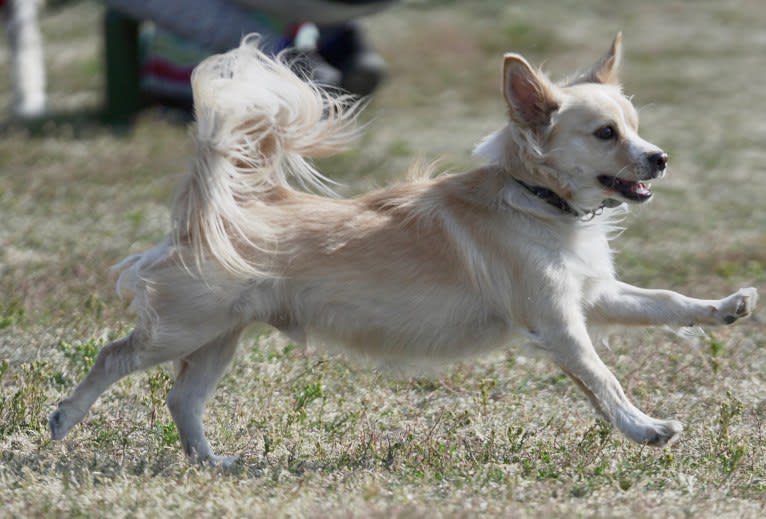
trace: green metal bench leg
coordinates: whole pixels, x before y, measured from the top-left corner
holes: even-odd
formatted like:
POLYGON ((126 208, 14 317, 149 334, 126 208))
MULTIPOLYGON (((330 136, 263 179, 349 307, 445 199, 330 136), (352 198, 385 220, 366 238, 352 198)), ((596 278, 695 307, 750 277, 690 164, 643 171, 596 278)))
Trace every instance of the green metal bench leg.
POLYGON ((139 21, 128 17, 112 9, 107 9, 105 14, 104 27, 105 61, 105 97, 104 118, 107 123, 115 125, 130 125, 142 105, 142 99, 140 87, 139 42, 139 21))

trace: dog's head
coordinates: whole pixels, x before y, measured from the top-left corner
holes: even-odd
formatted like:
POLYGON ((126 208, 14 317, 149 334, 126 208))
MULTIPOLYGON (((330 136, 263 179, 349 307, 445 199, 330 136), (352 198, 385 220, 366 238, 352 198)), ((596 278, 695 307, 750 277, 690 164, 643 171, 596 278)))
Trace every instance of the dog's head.
POLYGON ((617 34, 607 53, 587 71, 562 84, 554 84, 542 73, 532 68, 524 58, 517 54, 505 54, 503 70, 503 92, 509 109, 510 127, 494 136, 505 141, 484 145, 495 148, 495 155, 504 155, 512 170, 521 166, 521 180, 550 189, 580 211, 592 210, 604 204, 615 205, 619 202, 643 203, 653 197, 649 181, 665 175, 668 156, 659 148, 638 135, 638 115, 630 101, 622 92, 618 77, 621 58, 621 34, 617 34), (498 153, 497 146, 504 147, 505 151, 498 153))

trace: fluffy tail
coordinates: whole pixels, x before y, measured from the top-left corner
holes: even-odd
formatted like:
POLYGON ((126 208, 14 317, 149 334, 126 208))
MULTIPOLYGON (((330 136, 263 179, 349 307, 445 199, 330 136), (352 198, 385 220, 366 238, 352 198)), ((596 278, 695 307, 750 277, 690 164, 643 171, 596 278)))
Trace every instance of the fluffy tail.
POLYGON ((302 187, 332 193, 327 184, 331 182, 314 169, 306 159, 327 156, 343 150, 357 134, 354 123, 361 104, 348 96, 331 94, 294 73, 283 57, 272 58, 258 51, 258 37, 246 37, 238 49, 208 58, 195 69, 192 78, 196 116, 196 155, 191 170, 173 206, 174 242, 192 250, 196 262, 211 256, 235 275, 252 276, 263 272, 263 266, 243 255, 243 249, 264 248, 273 245, 268 226, 245 211, 266 192, 278 186, 289 188, 289 179, 302 187))

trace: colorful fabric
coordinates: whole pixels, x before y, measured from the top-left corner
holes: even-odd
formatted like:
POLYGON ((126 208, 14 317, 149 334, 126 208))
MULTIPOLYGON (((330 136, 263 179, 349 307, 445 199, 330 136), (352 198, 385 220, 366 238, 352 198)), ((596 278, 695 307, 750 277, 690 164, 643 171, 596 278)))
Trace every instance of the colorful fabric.
POLYGON ((289 23, 275 16, 243 6, 231 0, 106 0, 107 6, 133 19, 155 22, 156 26, 180 36, 214 52, 224 52, 237 46, 244 35, 256 32, 263 35, 262 46, 266 52, 274 52, 284 46, 285 33, 289 30, 289 23))
MULTIPOLYGON (((203 59, 216 51, 205 47, 192 40, 179 36, 152 23, 145 23, 141 31, 142 62, 141 67, 141 89, 155 97, 177 99, 184 101, 190 101, 192 97, 190 78, 193 70, 203 59)), ((294 36, 294 30, 285 26, 269 16, 254 12, 250 14, 257 24, 263 27, 263 35, 270 43, 267 51, 277 53, 290 45, 294 36)))
POLYGON ((146 24, 141 33, 142 62, 141 67, 141 89, 156 97, 190 100, 192 96, 190 80, 194 67, 211 53, 195 43, 158 28, 150 24, 146 24))

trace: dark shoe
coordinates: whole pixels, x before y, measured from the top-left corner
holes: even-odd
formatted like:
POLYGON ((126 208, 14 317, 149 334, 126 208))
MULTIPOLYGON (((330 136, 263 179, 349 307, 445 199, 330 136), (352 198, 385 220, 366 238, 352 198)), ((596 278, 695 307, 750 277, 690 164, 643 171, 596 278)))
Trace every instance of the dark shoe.
POLYGON ((382 57, 368 46, 363 37, 362 31, 358 24, 352 22, 339 26, 322 28, 318 44, 318 50, 320 54, 328 64, 340 71, 342 78, 340 86, 349 92, 361 96, 365 96, 370 94, 377 88, 384 78, 386 73, 386 66, 382 57))

